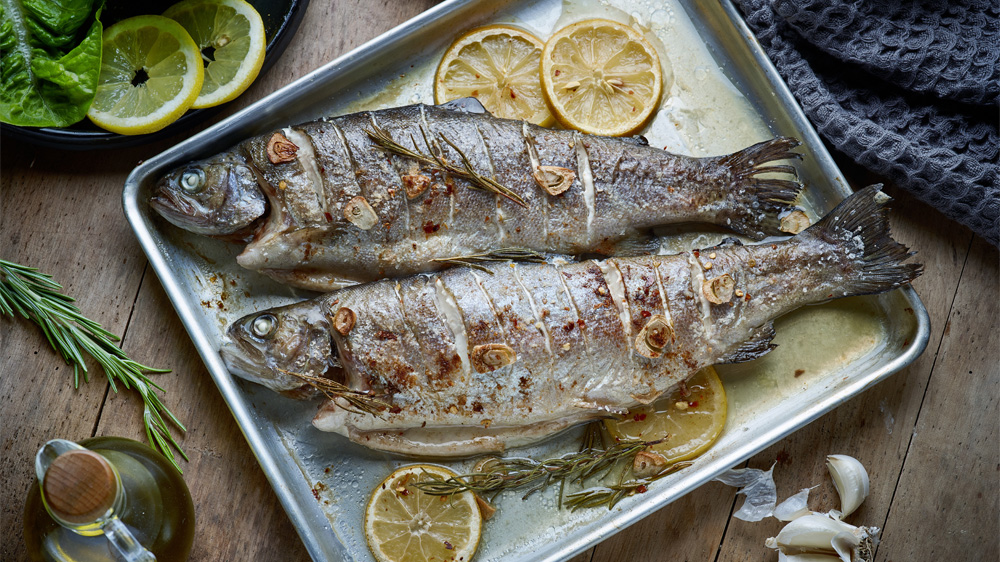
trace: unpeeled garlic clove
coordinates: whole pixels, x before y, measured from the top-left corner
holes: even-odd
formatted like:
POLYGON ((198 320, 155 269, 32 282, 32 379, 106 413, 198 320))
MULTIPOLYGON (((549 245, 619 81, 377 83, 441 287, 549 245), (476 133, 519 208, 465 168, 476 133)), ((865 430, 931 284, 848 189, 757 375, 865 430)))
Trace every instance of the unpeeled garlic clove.
MULTIPOLYGON (((773 541, 769 539, 765 544, 772 548, 777 548, 788 553, 824 553, 833 554, 837 551, 832 544, 835 537, 839 537, 844 532, 851 534, 858 528, 825 515, 813 513, 795 519, 786 525, 778 534, 773 541)), ((844 538, 840 538, 840 542, 844 543, 844 538)), ((861 543, 859 538, 855 544, 861 543)))
POLYGON ((823 554, 810 553, 787 555, 779 551, 778 562, 841 562, 841 558, 838 556, 823 554))
POLYGON ((854 512, 868 495, 870 487, 869 477, 863 465, 855 458, 845 455, 829 455, 826 460, 828 468, 841 501, 840 520, 854 512))

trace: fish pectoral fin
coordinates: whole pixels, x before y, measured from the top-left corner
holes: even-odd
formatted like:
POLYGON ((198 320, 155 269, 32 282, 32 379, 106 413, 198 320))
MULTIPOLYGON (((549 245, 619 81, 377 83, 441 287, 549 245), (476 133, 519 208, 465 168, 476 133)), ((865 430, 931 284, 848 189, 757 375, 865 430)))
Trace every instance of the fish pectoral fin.
POLYGON ((463 98, 460 98, 437 105, 439 108, 448 110, 459 111, 465 113, 475 113, 480 114, 489 112, 477 98, 473 97, 467 97, 463 98))
POLYGON ((293 270, 270 268, 262 268, 259 272, 283 284, 318 292, 326 293, 346 287, 358 284, 358 280, 348 278, 340 276, 335 273, 315 270, 310 270, 305 268, 293 270))
POLYGON ((630 257, 645 256, 653 254, 657 254, 661 246, 661 240, 659 237, 647 234, 643 234, 635 237, 627 238, 616 243, 611 248, 610 255, 617 257, 630 257))
POLYGON ((632 394, 631 397, 638 402, 643 405, 647 405, 651 403, 663 393, 659 391, 654 389, 649 392, 642 394, 632 394))
POLYGON ((727 356, 717 362, 721 364, 745 362, 761 357, 777 347, 772 341, 775 336, 773 323, 768 322, 756 330, 751 338, 742 344, 727 356))

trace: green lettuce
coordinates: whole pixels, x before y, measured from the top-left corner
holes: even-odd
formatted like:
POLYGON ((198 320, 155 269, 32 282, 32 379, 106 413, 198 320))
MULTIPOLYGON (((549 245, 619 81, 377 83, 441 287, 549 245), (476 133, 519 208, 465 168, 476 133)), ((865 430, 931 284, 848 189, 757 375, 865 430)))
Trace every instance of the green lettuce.
POLYGON ((44 127, 64 127, 84 119, 94 98, 100 71, 103 28, 99 18, 103 0, 0 0, 0 122, 21 126, 44 127))

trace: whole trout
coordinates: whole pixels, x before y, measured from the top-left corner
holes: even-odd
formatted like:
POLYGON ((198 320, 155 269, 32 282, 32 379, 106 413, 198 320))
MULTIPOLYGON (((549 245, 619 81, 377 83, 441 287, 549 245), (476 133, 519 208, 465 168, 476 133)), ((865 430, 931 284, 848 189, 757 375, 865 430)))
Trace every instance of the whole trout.
POLYGON ((921 265, 902 263, 911 253, 890 238, 883 204, 888 198, 874 185, 855 194, 802 234, 774 244, 744 245, 734 241, 709 249, 678 254, 562 264, 491 263, 484 271, 468 268, 358 285, 297 304, 252 314, 231 325, 222 355, 233 373, 284 393, 304 397, 313 386, 335 389, 312 422, 318 429, 340 433, 367 447, 420 456, 449 456, 498 451, 536 441, 580 422, 622 414, 637 404, 649 402, 707 365, 751 360, 772 350, 772 320, 798 307, 835 298, 886 291, 907 283, 921 273, 921 265), (369 400, 367 413, 356 406, 359 396, 369 400))
POLYGON ((316 290, 330 290, 358 282, 443 269, 448 258, 512 248, 567 255, 586 253, 633 255, 656 250, 646 231, 653 226, 686 222, 714 223, 756 239, 782 233, 781 219, 789 219, 801 186, 796 180, 774 177, 796 173, 792 166, 774 161, 799 157, 791 151, 799 142, 780 137, 727 156, 703 158, 679 156, 648 146, 643 138, 605 138, 496 118, 471 99, 447 106, 418 105, 353 114, 289 127, 246 140, 225 153, 177 168, 161 178, 150 200, 151 207, 173 224, 200 234, 251 241, 237 258, 240 265, 291 285, 316 290))

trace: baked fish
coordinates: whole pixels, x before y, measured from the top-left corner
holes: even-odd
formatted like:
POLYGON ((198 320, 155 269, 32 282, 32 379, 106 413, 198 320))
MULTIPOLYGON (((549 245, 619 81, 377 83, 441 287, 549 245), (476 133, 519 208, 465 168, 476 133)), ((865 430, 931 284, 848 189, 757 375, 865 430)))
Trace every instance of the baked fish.
POLYGON ((841 297, 887 291, 912 281, 921 271, 921 265, 901 263, 912 254, 890 238, 883 203, 889 199, 874 185, 854 194, 816 224, 786 241, 746 246, 733 239, 709 249, 678 254, 564 263, 493 263, 480 270, 462 267, 396 280, 388 279, 346 288, 304 302, 252 314, 232 324, 221 353, 232 373, 290 395, 307 396, 313 386, 342 389, 323 405, 312 424, 374 449, 430 457, 496 452, 533 442, 584 421, 623 414, 632 406, 650 401, 707 365, 754 359, 772 350, 773 319, 800 306, 841 297), (368 413, 356 408, 359 396, 370 400, 368 413))
POLYGON ((289 127, 246 140, 224 153, 174 169, 159 181, 150 200, 151 207, 173 224, 196 233, 250 241, 237 259, 240 265, 290 285, 323 291, 365 281, 443 269, 449 258, 511 247, 570 256, 585 253, 631 255, 654 252, 657 243, 644 233, 652 226, 685 222, 713 223, 755 239, 782 233, 781 220, 795 224, 795 202, 801 188, 792 166, 775 162, 796 157, 794 138, 775 138, 727 156, 703 158, 682 157, 648 146, 643 138, 602 138, 492 117, 474 98, 444 106, 418 105, 352 114, 289 127))

